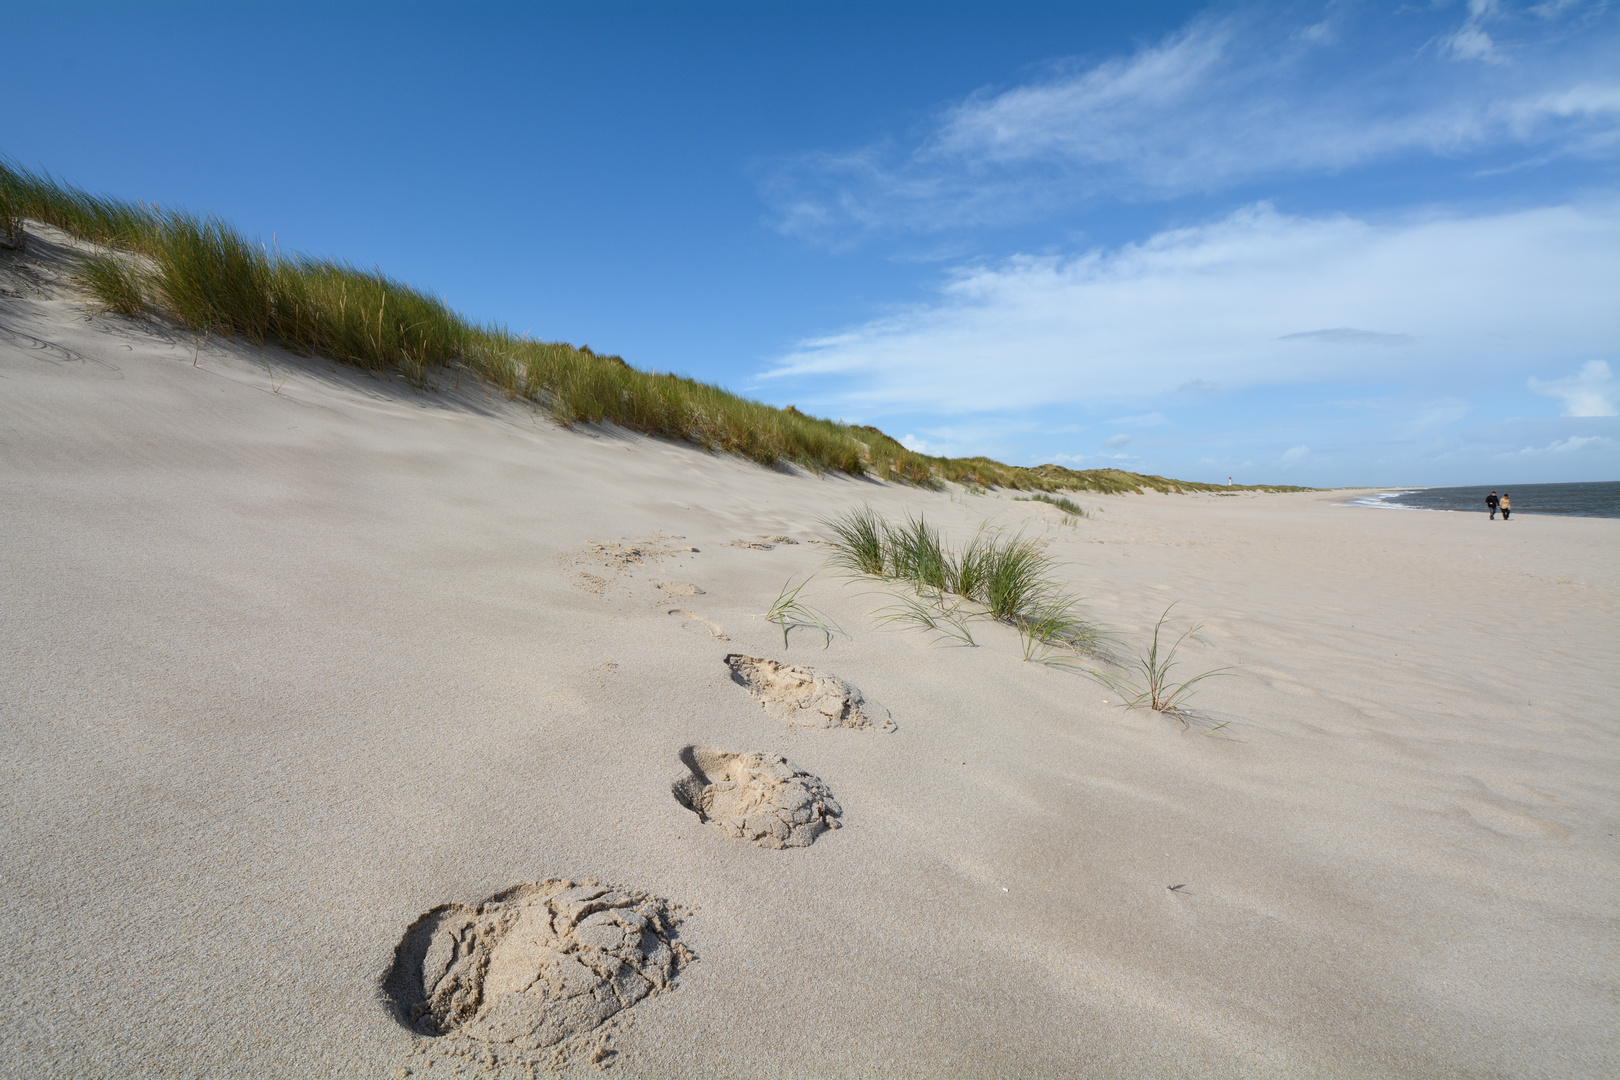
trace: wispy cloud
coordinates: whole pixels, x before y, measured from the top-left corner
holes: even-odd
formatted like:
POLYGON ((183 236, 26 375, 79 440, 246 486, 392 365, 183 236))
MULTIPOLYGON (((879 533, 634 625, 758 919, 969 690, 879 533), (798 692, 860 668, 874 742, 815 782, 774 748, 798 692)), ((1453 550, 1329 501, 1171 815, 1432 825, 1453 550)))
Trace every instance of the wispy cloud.
POLYGON ((1460 27, 1441 38, 1441 48, 1443 53, 1456 60, 1475 60, 1493 63, 1502 63, 1502 58, 1497 51, 1494 42, 1485 28, 1485 23, 1499 14, 1498 0, 1469 0, 1467 17, 1460 27))
MULTIPOLYGON (((891 408, 967 414, 1072 402, 1093 406, 1137 400, 1216 380, 1226 389, 1356 379, 1429 377, 1463 389, 1473 381, 1610 354, 1620 336, 1613 297, 1620 294, 1620 205, 1568 206, 1487 216, 1427 217, 1378 224, 1345 216, 1314 218, 1285 215, 1261 203, 1200 227, 1169 230, 1136 244, 1064 257, 1020 256, 950 274, 931 301, 800 345, 775 363, 766 379, 810 381, 804 388, 841 416, 891 408), (1388 331, 1327 331, 1331 347, 1298 326, 1400 328, 1413 342, 1392 348, 1388 331)), ((1539 385, 1555 395, 1595 393, 1594 367, 1567 386, 1565 379, 1539 385)))
POLYGON ((1144 414, 1117 417, 1106 421, 1111 425, 1120 426, 1143 427, 1163 426, 1170 422, 1164 413, 1157 411, 1144 414))
POLYGON ((1139 462, 1141 459, 1128 453, 1112 453, 1100 452, 1091 454, 1077 454, 1057 453, 1044 456, 1043 461, 1067 466, 1084 465, 1092 465, 1103 462, 1111 462, 1120 463, 1139 462))
POLYGON ((1545 2, 1531 6, 1529 10, 1532 14, 1545 19, 1555 19, 1581 5, 1582 0, 1547 0, 1545 2))
POLYGON ((1504 48, 1485 29, 1499 14, 1494 0, 1473 0, 1464 19, 1441 36, 1439 49, 1422 49, 1425 21, 1413 15, 1406 40, 1352 26, 1292 25, 1275 11, 1199 18, 1180 31, 1129 56, 1057 65, 1025 85, 982 90, 946 107, 918 134, 862 147, 801 155, 768 172, 763 189, 782 231, 835 245, 878 231, 934 232, 1041 217, 1076 200, 1103 195, 1138 201, 1217 191, 1250 179, 1336 171, 1412 153, 1456 156, 1513 146, 1543 154, 1608 152, 1620 138, 1620 78, 1613 64, 1614 28, 1605 22, 1589 35, 1570 34, 1563 20, 1513 20, 1512 62, 1500 62, 1504 48), (1361 33, 1361 48, 1335 42, 1346 33, 1361 33))
POLYGON ((1504 457, 1538 457, 1552 455, 1565 455, 1585 451, 1599 451, 1615 446, 1615 440, 1604 436, 1572 436, 1565 439, 1553 442, 1543 447, 1526 447, 1512 454, 1498 455, 1504 457))
POLYGON ((1440 401, 1421 409, 1406 426, 1404 434, 1406 438, 1412 438, 1425 432, 1455 423, 1468 414, 1469 407, 1466 402, 1454 398, 1440 401))
POLYGON ((1375 332, 1350 328, 1332 328, 1294 333, 1281 336, 1279 341, 1310 341, 1324 344, 1345 345, 1368 345, 1387 347, 1410 344, 1415 340, 1411 335, 1375 332))
POLYGON ((1618 415, 1617 404, 1620 400, 1620 380, 1616 379, 1608 363, 1601 360, 1587 361, 1574 375, 1559 379, 1545 381, 1532 377, 1526 381, 1533 393, 1562 399, 1565 404, 1563 415, 1571 417, 1602 417, 1618 415))

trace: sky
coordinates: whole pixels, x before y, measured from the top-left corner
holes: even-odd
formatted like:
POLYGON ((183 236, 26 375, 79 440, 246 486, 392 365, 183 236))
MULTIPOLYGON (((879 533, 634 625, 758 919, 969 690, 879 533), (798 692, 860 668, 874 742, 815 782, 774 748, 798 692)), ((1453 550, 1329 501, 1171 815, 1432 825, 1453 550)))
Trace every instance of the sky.
POLYGON ((94 191, 216 214, 282 248, 378 267, 480 320, 720 384, 763 401, 886 430, 922 452, 1136 470, 1196 480, 1336 486, 1453 485, 1620 480, 1620 6, 1613 0, 1273 3, 824 3, 236 4, 0 4, 11 42, 0 153, 94 191))

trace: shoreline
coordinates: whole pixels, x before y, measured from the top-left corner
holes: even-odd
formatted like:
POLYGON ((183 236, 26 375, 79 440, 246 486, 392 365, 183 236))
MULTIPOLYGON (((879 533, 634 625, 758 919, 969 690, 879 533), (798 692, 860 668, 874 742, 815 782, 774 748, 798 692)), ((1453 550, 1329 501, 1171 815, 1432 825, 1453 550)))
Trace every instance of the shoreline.
MULTIPOLYGON (((1407 486, 1398 488, 1367 488, 1347 489, 1354 491, 1377 492, 1377 495, 1364 495, 1339 505, 1362 508, 1408 510, 1449 513, 1488 514, 1489 510, 1457 507, 1401 505, 1387 500, 1418 492, 1433 491, 1472 490, 1468 488, 1407 486)), ((1564 511, 1533 508, 1513 508, 1514 515, 1544 517, 1610 519, 1620 518, 1620 512, 1602 513, 1583 511, 1564 511)), ((1576 484, 1518 484, 1520 490, 1542 487, 1558 487, 1581 486, 1576 484)), ((1581 482, 1595 484, 1611 484, 1615 482, 1581 482)))

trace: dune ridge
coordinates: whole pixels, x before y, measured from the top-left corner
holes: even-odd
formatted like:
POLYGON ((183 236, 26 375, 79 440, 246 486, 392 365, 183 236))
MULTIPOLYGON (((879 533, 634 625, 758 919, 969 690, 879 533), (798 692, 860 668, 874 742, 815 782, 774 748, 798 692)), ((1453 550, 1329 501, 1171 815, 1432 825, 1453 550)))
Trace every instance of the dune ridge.
MULTIPOLYGON (((90 193, 0 158, 0 229, 14 243, 25 243, 27 219, 47 223, 97 247, 74 252, 74 280, 105 310, 133 317, 162 315, 196 334, 246 338, 259 346, 270 339, 300 355, 321 356, 371 370, 397 372, 419 387, 449 371, 469 371, 510 396, 543 404, 563 424, 613 422, 629 429, 736 454, 769 466, 784 460, 817 471, 843 472, 932 487, 942 480, 1021 489, 1115 492, 1216 490, 1220 486, 1111 469, 1075 471, 1050 463, 1029 470, 982 457, 950 458, 918 454, 876 428, 809 417, 791 405, 779 409, 683 376, 639 370, 617 355, 599 355, 588 346, 533 340, 496 326, 475 325, 435 297, 381 273, 362 271, 348 263, 271 250, 216 217, 90 193)), ((1222 490, 1303 490, 1271 485, 1239 486, 1222 490)))

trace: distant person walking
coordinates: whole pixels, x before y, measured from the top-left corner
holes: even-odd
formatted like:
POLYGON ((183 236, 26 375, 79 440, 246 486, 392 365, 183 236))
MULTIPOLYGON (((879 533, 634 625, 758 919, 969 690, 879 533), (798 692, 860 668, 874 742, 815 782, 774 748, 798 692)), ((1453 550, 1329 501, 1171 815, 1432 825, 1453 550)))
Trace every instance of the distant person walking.
POLYGON ((1493 490, 1486 498, 1486 504, 1489 510, 1491 520, 1495 520, 1499 504, 1498 494, 1493 490))
POLYGON ((1499 505, 1502 513, 1502 517, 1504 521, 1508 520, 1511 512, 1511 507, 1508 493, 1504 492, 1501 497, 1499 505))

